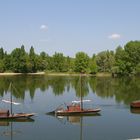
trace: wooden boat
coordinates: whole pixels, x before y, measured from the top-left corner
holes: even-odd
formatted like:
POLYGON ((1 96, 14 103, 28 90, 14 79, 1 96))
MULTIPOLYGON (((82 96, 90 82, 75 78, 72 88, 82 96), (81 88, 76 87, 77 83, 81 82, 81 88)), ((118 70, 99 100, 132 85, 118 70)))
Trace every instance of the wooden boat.
POLYGON ((140 100, 136 100, 138 101, 133 101, 130 105, 130 107, 135 108, 140 108, 140 100))
MULTIPOLYGON (((55 110, 51 112, 48 113, 50 114, 54 114, 58 116, 70 116, 79 115, 83 115, 83 116, 85 115, 96 114, 100 112, 101 110, 100 108, 90 109, 84 109, 83 106, 83 102, 84 102, 82 98, 82 86, 81 86, 82 84, 80 84, 80 88, 81 100, 79 101, 74 101, 69 105, 65 106, 68 108, 64 109, 63 107, 60 107, 55 110)), ((81 83, 81 79, 82 75, 80 75, 80 83, 81 83)))
POLYGON ((10 110, 0 110, 0 119, 20 119, 29 118, 35 115, 34 113, 22 113, 12 114, 14 113, 10 114, 9 111, 10 110))
POLYGON ((66 107, 69 107, 66 109, 62 109, 64 108, 57 109, 51 112, 48 113, 50 114, 54 114, 58 116, 81 116, 92 115, 96 114, 95 115, 101 111, 99 108, 93 109, 81 109, 79 105, 71 105, 66 107))
MULTIPOLYGON (((9 103, 10 103, 10 111, 8 110, 0 109, 0 119, 27 119, 35 115, 35 113, 13 113, 12 108, 12 104, 17 104, 14 102, 12 102, 12 94, 10 94, 10 101, 6 101, 9 103)), ((9 88, 11 91, 12 86, 11 82, 9 88)))

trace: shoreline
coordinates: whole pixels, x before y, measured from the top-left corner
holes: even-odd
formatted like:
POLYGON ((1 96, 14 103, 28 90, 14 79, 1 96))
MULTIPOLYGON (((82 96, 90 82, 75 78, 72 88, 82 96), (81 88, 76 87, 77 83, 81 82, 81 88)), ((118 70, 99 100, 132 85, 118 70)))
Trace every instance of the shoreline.
MULTIPOLYGON (((9 76, 24 75, 45 75, 48 76, 46 75, 51 76, 78 76, 81 74, 77 73, 47 73, 43 72, 31 73, 16 73, 9 72, 5 73, 0 73, 0 76, 9 76)), ((101 77, 111 77, 111 74, 109 73, 99 73, 95 74, 94 75, 92 74, 83 74, 81 75, 86 76, 101 77)))
POLYGON ((0 73, 0 76, 9 76, 22 75, 45 75, 45 72, 41 72, 33 73, 16 73, 9 72, 5 73, 0 73))
MULTIPOLYGON (((78 76, 81 74, 76 73, 70 74, 72 73, 47 73, 43 72, 31 73, 15 73, 9 72, 11 73, 7 72, 9 73, 0 73, 0 76, 10 76, 23 75, 42 75, 55 76, 78 76)), ((96 75, 88 74, 83 74, 83 76, 94 76, 96 75)))

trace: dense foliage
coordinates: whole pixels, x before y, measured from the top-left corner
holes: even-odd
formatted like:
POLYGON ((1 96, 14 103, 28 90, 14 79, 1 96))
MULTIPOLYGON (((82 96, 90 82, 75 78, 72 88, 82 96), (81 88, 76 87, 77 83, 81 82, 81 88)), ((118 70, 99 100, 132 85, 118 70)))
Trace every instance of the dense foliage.
POLYGON ((40 54, 36 54, 33 47, 32 45, 28 54, 25 50, 24 44, 19 48, 14 49, 9 55, 3 48, 0 48, 0 72, 8 72, 6 71, 21 73, 33 73, 38 71, 59 72, 72 72, 89 73, 94 74, 98 72, 108 72, 113 74, 114 75, 127 75, 140 74, 140 41, 129 41, 124 47, 118 46, 115 51, 103 51, 95 55, 94 53, 92 57, 90 57, 84 52, 77 52, 74 59, 68 56, 65 56, 61 53, 55 52, 54 56, 50 56, 45 52, 41 52, 40 54))

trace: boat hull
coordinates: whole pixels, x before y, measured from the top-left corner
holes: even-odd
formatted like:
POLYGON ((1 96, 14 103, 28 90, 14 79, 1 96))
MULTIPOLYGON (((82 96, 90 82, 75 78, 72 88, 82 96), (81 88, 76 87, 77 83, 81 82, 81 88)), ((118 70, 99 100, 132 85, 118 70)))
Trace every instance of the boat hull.
POLYGON ((58 116, 86 116, 95 115, 99 114, 100 110, 101 109, 93 109, 89 110, 90 109, 86 110, 75 111, 61 110, 56 110, 58 111, 49 112, 49 114, 54 114, 58 116))
POLYGON ((30 114, 24 113, 20 113, 16 114, 11 114, 7 116, 2 116, 4 115, 0 116, 0 119, 23 119, 27 118, 27 119, 35 115, 34 113, 28 113, 30 114))
POLYGON ((140 100, 136 101, 134 101, 130 104, 131 108, 140 108, 140 100))

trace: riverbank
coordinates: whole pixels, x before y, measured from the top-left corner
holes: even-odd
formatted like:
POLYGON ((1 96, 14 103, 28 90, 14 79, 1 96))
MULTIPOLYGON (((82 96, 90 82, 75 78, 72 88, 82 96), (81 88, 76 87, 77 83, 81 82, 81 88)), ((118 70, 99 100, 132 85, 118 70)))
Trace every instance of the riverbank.
MULTIPOLYGON (((0 73, 0 76, 9 76, 24 75, 41 75, 56 76, 78 76, 81 74, 78 73, 57 73, 53 72, 55 73, 47 72, 48 73, 43 72, 31 73, 17 73, 8 72, 4 73, 0 73)), ((111 74, 109 73, 99 73, 95 74, 82 74, 84 76, 89 76, 104 77, 111 77, 111 74)))
MULTIPOLYGON (((80 74, 81 73, 45 73, 45 75, 54 76, 79 76, 80 74)), ((84 76, 94 76, 96 75, 88 74, 82 74, 84 76)))
POLYGON ((110 73, 97 73, 96 76, 99 77, 111 77, 113 75, 110 73))
MULTIPOLYGON (((47 72, 49 73, 45 73, 46 75, 57 76, 78 76, 81 74, 79 73, 51 73, 47 72)), ((100 73, 92 74, 88 74, 84 73, 86 74, 82 74, 82 76, 88 76, 101 77, 110 77, 113 75, 110 73, 100 73)))
POLYGON ((5 73, 0 73, 0 76, 8 76, 21 75, 26 75, 24 74, 29 75, 45 75, 45 72, 41 72, 33 73, 17 73, 7 72, 5 73))

